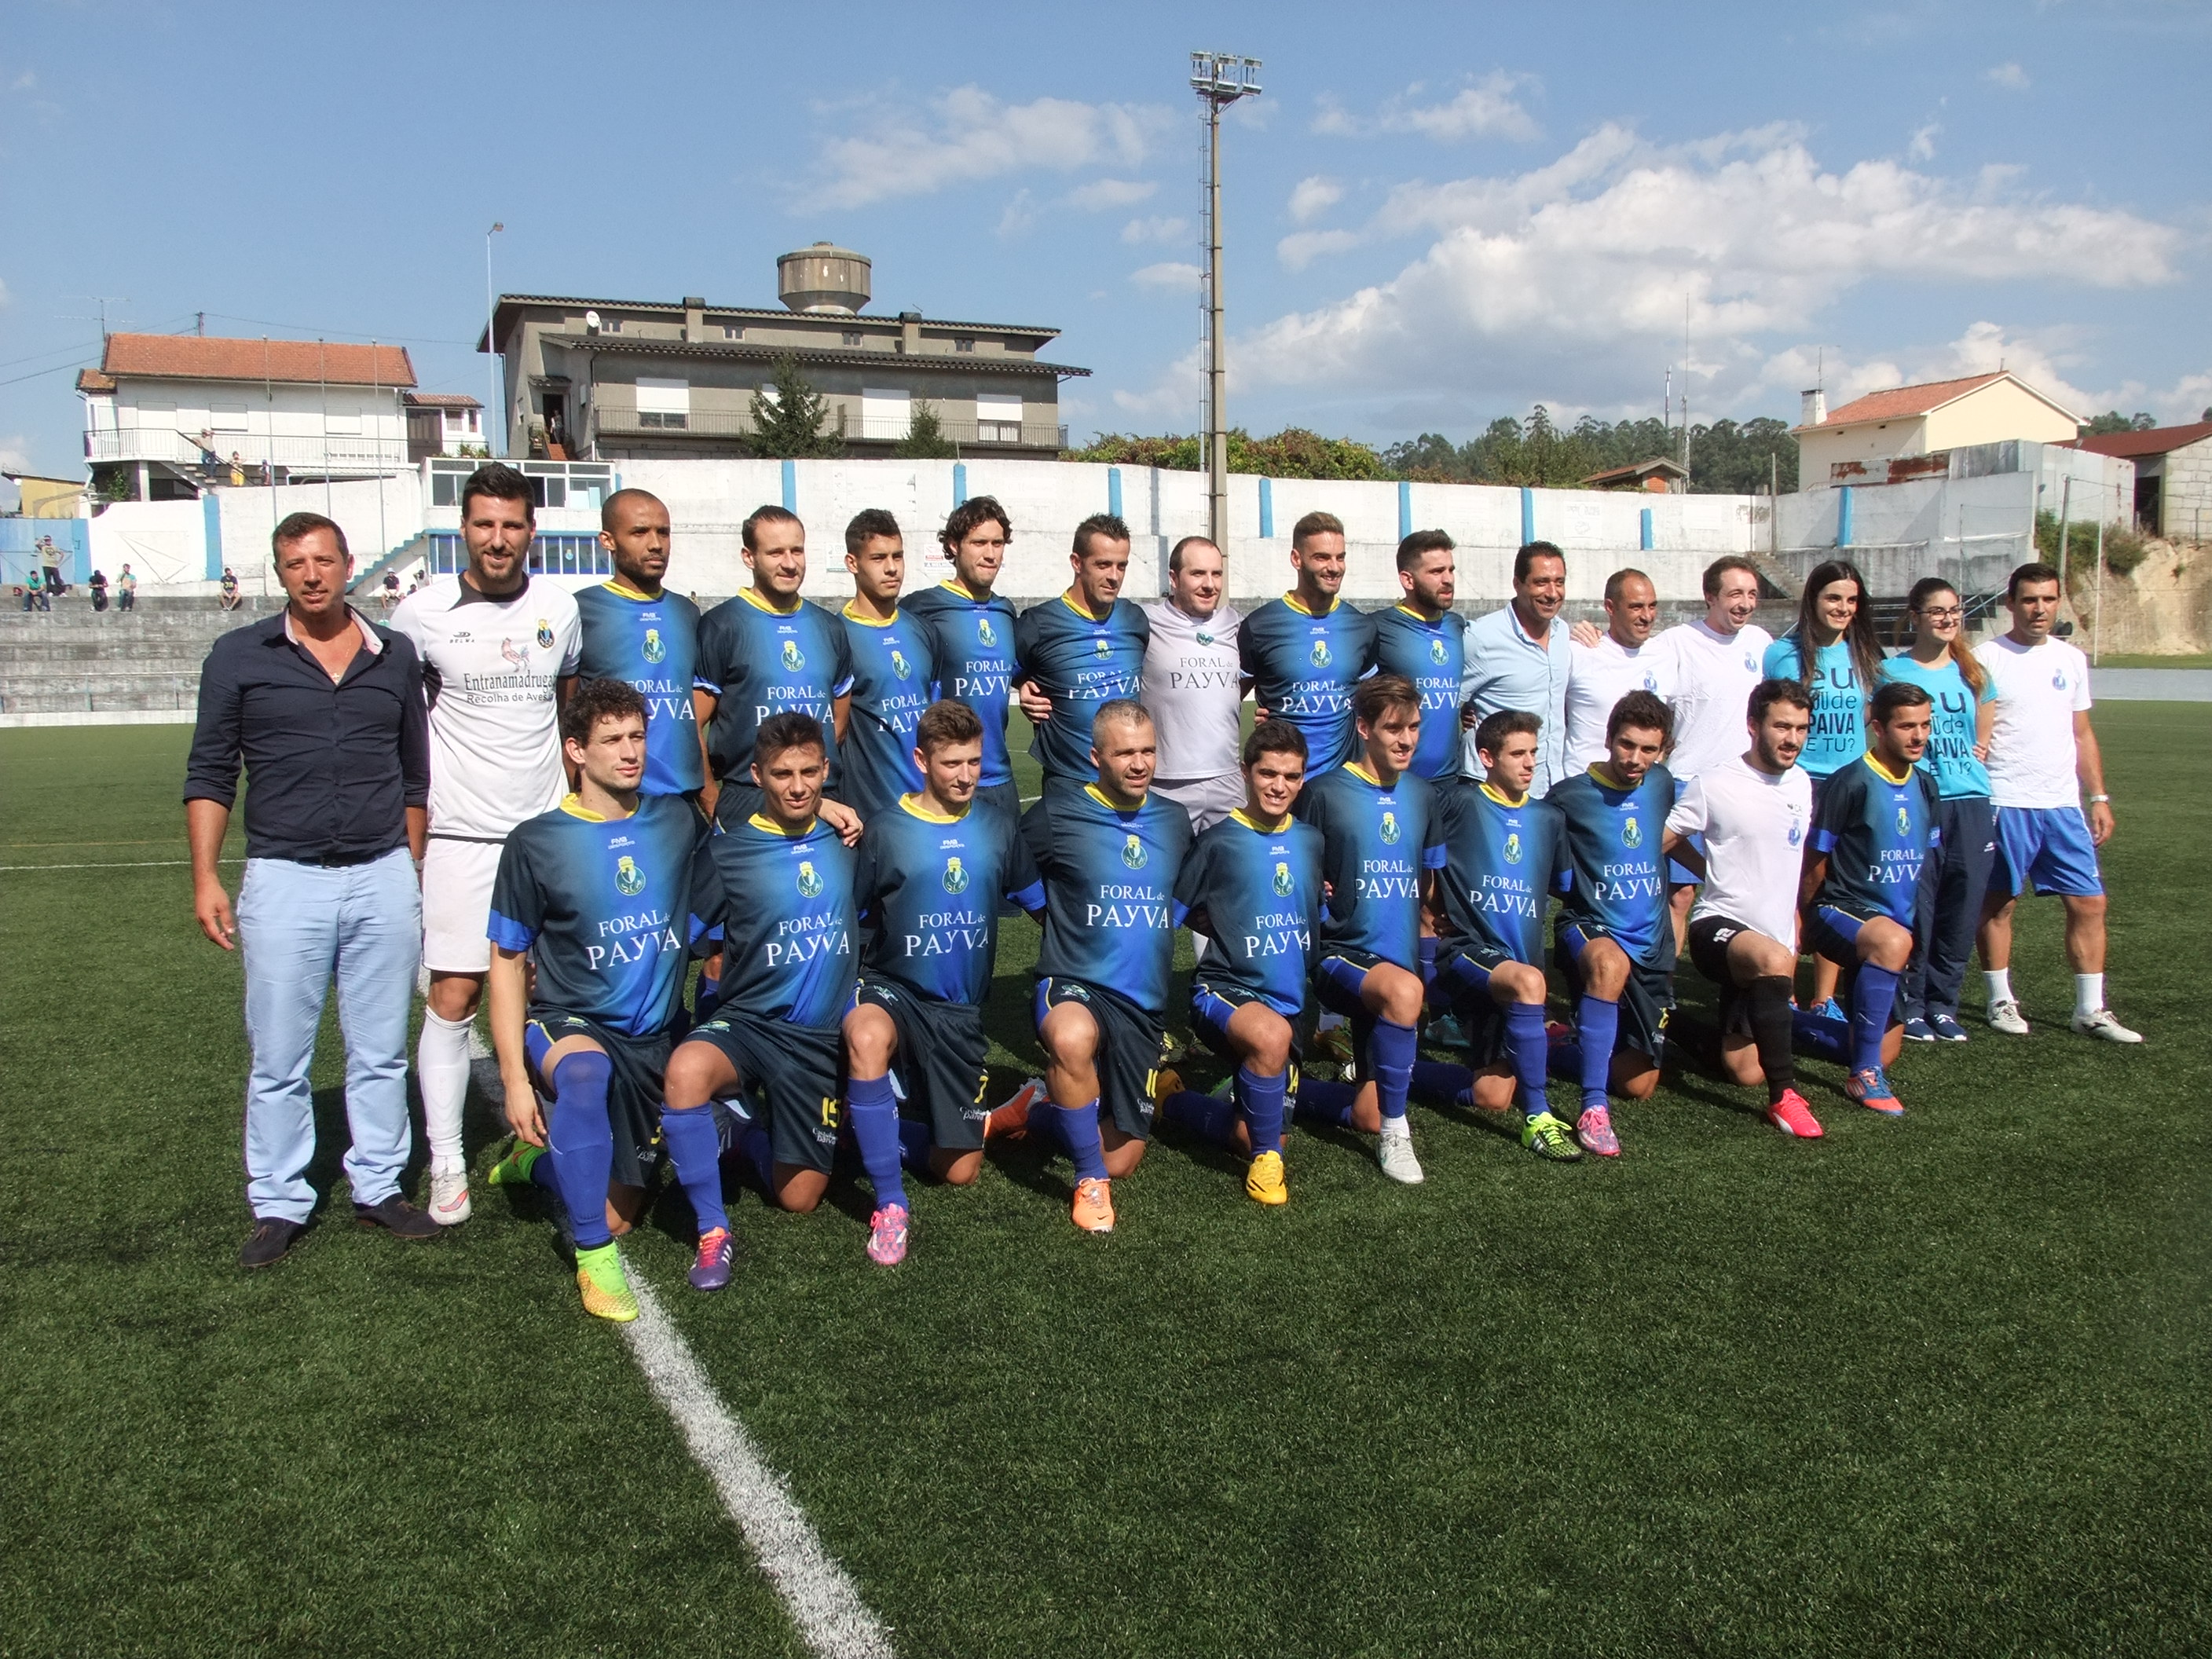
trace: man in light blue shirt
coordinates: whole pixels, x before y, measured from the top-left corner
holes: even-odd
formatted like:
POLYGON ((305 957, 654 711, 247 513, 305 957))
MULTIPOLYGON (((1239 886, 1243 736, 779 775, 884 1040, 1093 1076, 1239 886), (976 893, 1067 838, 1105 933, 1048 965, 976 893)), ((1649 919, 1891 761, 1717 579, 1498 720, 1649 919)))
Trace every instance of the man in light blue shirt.
POLYGON ((1514 569, 1515 598, 1509 605, 1470 623, 1465 634, 1465 670, 1461 689, 1466 776, 1480 777, 1486 769, 1475 755, 1474 726, 1492 713, 1511 709, 1534 714, 1542 720, 1533 793, 1540 796, 1565 776, 1565 702, 1570 660, 1569 630, 1556 621, 1565 595, 1565 561, 1559 548, 1547 541, 1532 541, 1517 550, 1514 569))

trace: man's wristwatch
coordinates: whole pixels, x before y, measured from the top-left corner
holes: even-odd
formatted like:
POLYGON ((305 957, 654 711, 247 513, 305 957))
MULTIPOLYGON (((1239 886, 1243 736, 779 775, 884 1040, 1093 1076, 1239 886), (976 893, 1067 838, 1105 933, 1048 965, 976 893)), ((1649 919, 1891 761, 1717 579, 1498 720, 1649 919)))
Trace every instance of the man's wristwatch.
POLYGON ((2106 793, 2095 793, 2087 797, 2088 803, 2093 805, 2099 804, 2110 804, 2111 799, 2110 795, 2106 793))

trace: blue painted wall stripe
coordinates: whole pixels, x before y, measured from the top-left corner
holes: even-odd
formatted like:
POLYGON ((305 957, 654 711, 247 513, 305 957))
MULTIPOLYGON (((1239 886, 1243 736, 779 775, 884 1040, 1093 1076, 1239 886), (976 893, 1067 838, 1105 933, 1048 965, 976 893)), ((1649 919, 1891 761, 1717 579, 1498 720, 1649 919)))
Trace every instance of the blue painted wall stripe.
POLYGON ((781 471, 782 506, 787 512, 798 512, 798 499, 795 460, 786 459, 781 463, 781 471))
POLYGON ((1536 539, 1534 523, 1534 496, 1533 488, 1524 487, 1521 490, 1521 543, 1525 544, 1536 539))
POLYGON ((1258 482, 1259 536, 1263 539, 1271 539, 1274 536, 1272 494, 1272 480, 1262 477, 1258 482))
POLYGON ((1117 517, 1121 515, 1123 509, 1122 477, 1119 466, 1109 467, 1108 477, 1108 513, 1117 517))
POLYGON ((956 462, 952 469, 952 490, 955 507, 963 505, 968 497, 967 470, 964 463, 956 462))
POLYGON ((1852 545, 1853 525, 1853 487, 1846 485, 1840 488, 1839 495, 1837 544, 1840 549, 1852 545))
POLYGON ((1398 507, 1399 535, 1401 540, 1413 532, 1411 495, 1411 484, 1409 481, 1401 481, 1398 485, 1398 507))
POLYGON ((223 566, 220 494, 213 489, 208 489, 202 494, 204 539, 204 578, 209 580, 220 580, 223 566))
POLYGON ((1645 551, 1651 550, 1654 545, 1654 525, 1653 512, 1650 507, 1645 507, 1640 510, 1640 530, 1639 550, 1645 551))

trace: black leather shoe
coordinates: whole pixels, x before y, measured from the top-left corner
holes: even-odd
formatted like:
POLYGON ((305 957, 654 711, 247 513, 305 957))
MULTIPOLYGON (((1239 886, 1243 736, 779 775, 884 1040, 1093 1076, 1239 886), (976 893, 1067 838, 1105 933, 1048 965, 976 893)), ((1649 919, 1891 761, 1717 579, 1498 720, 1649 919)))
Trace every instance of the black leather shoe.
POLYGON ((284 1258, 301 1228, 301 1224, 278 1218, 258 1218, 240 1254, 240 1264, 247 1269, 268 1267, 284 1258))
POLYGON ((355 1205, 356 1218, 362 1224, 385 1228, 395 1237, 410 1240, 423 1240, 436 1237, 442 1231, 429 1215, 396 1194, 374 1205, 355 1205))

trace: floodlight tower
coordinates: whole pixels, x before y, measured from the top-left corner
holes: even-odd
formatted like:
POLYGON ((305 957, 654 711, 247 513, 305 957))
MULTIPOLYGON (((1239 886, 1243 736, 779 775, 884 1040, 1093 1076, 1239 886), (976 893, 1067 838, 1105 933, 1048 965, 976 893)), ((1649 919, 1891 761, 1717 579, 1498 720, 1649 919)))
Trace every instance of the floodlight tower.
POLYGON ((1261 60, 1226 53, 1193 52, 1190 83, 1204 105, 1205 146, 1202 160, 1202 214, 1206 255, 1201 289, 1202 326, 1207 350, 1205 456, 1208 476, 1209 534, 1225 555, 1229 538, 1225 401, 1225 374, 1221 265, 1220 120, 1223 109, 1243 97, 1259 95, 1261 60))

